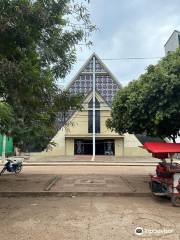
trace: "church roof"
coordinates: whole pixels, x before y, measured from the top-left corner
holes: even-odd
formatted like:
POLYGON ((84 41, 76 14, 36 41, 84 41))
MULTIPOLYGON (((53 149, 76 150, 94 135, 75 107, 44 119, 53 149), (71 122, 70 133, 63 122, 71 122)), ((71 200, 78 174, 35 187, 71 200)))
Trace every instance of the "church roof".
MULTIPOLYGON (((112 98, 117 91, 123 87, 121 85, 112 73, 97 55, 96 53, 93 53, 84 64, 80 69, 78 72, 68 85, 66 89, 69 90, 70 93, 75 94, 83 94, 84 98, 82 100, 82 104, 85 98, 92 93, 93 89, 93 57, 95 57, 96 82, 96 93, 98 93, 106 104, 110 107, 111 107, 112 98)), ((61 113, 57 119, 56 124, 56 128, 59 129, 63 126, 65 122, 67 122, 74 113, 76 111, 69 111, 67 115, 65 120, 61 121, 61 113)))
POLYGON ((93 83, 93 57, 95 57, 96 80, 96 91, 104 98, 107 103, 111 103, 112 101, 113 95, 122 87, 121 85, 115 77, 107 67, 97 55, 96 53, 93 53, 78 72, 72 80, 67 87, 67 91, 68 90, 73 94, 77 94, 82 93, 86 95, 90 93, 92 91, 93 83))

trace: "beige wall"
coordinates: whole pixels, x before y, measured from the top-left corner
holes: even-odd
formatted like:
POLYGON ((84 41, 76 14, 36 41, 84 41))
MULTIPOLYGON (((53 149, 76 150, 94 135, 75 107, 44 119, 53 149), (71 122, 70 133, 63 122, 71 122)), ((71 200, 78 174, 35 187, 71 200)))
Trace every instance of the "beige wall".
MULTIPOLYGON (((87 135, 88 133, 88 110, 87 105, 88 104, 84 105, 84 110, 81 112, 76 112, 70 122, 71 122, 67 128, 65 132, 65 134, 69 136, 72 135, 87 135)), ((109 129, 107 129, 106 125, 106 121, 111 115, 111 110, 108 105, 104 104, 101 105, 100 114, 100 129, 101 131, 99 135, 98 133, 98 136, 103 135, 108 135, 108 137, 115 136, 119 135, 109 129)), ((101 102, 104 101, 101 99, 97 99, 101 102)), ((89 135, 91 135, 90 133, 89 135)))
MULTIPOLYGON (((78 125, 69 126, 69 130, 65 129, 60 130, 52 140, 52 141, 56 142, 56 146, 50 151, 42 153, 46 155, 61 156, 73 156, 74 154, 74 140, 73 136, 71 139, 70 134, 75 135, 84 135, 88 136, 87 132, 88 126, 87 127, 87 122, 83 121, 83 123, 81 123, 82 119, 87 119, 84 115, 85 115, 82 111, 83 115, 83 116, 79 112, 76 116, 73 121, 78 125), (69 137, 65 137, 66 133, 69 137)), ((110 132, 106 129, 105 125, 105 121, 108 115, 107 111, 102 111, 102 115, 103 117, 104 114, 104 118, 102 117, 101 122, 101 134, 97 134, 100 138, 102 133, 103 137, 104 136, 115 140, 115 156, 119 157, 124 156, 150 156, 150 154, 146 151, 140 148, 141 144, 136 137, 132 134, 126 134, 125 133, 124 138, 116 138, 117 134, 110 132)))
POLYGON ((83 112, 79 112, 75 113, 74 117, 73 118, 70 122, 70 123, 66 128, 65 134, 68 135, 72 135, 87 134, 88 124, 88 114, 87 116, 88 112, 86 111, 81 111, 83 112))
POLYGON ((141 142, 139 142, 139 141, 134 134, 130 134, 126 133, 128 134, 124 134, 124 156, 150 156, 150 154, 145 150, 139 147, 142 146, 141 142))
MULTIPOLYGON (((71 121, 71 125, 70 123, 66 130, 65 133, 67 136, 76 135, 87 135, 88 133, 88 111, 85 110, 81 112, 77 112, 71 121)), ((106 127, 106 121, 110 116, 110 110, 101 110, 100 115, 100 134, 98 134, 99 138, 102 134, 102 136, 106 135, 109 137, 118 136, 118 134, 112 131, 106 127)), ((90 136, 93 134, 89 134, 90 136)))
POLYGON ((137 147, 131 147, 127 148, 124 148, 124 156, 128 157, 129 155, 129 157, 134 156, 151 156, 147 151, 137 147))
POLYGON ((113 131, 112 131, 106 127, 106 120, 111 117, 111 111, 109 110, 101 110, 100 115, 101 121, 100 125, 101 123, 101 134, 104 135, 108 135, 108 137, 114 136, 118 136, 118 134, 113 131))
POLYGON ((119 139, 115 139, 115 155, 116 157, 120 157, 123 156, 123 138, 117 138, 119 139))
POLYGON ((73 156, 74 154, 74 139, 73 138, 69 138, 65 140, 65 145, 66 151, 65 149, 66 156, 73 156))
MULTIPOLYGON (((52 140, 57 144, 51 151, 42 153, 48 155, 70 156, 74 156, 74 138, 92 137, 92 134, 88 134, 88 105, 84 103, 84 110, 81 112, 76 112, 72 117, 68 125, 64 128, 59 131, 52 140)), ((122 156, 149 156, 149 154, 144 150, 140 148, 141 144, 136 137, 132 134, 126 134, 122 137, 106 128, 106 120, 110 117, 111 113, 111 109, 108 105, 104 103, 105 104, 101 104, 100 115, 101 123, 100 121, 101 127, 100 125, 101 132, 96 136, 100 139, 115 139, 115 156, 119 157, 122 156)), ((97 99, 101 102, 104 100, 97 94, 96 95, 97 99)), ((85 102, 91 99, 92 96, 89 95, 85 102)))
POLYGON ((65 154, 65 131, 63 127, 62 129, 57 132, 57 133, 51 141, 52 141, 57 144, 55 145, 57 146, 53 146, 51 150, 50 148, 47 152, 45 151, 42 152, 43 155, 56 156, 64 156, 65 154))

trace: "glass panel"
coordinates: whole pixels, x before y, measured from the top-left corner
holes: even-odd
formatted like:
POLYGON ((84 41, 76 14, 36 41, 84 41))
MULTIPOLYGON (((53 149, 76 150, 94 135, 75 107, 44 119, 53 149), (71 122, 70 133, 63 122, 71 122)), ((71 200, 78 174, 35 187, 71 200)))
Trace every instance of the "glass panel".
POLYGON ((107 155, 114 155, 114 141, 112 140, 107 140, 105 143, 105 150, 104 154, 107 155))
MULTIPOLYGON (((93 133, 93 112, 94 111, 90 110, 88 112, 88 133, 93 133)), ((96 133, 100 133, 100 110, 96 110, 95 117, 95 131, 96 133)))
POLYGON ((92 133, 93 131, 93 112, 94 111, 90 110, 88 112, 88 133, 92 133))
MULTIPOLYGON (((95 108, 100 108, 100 104, 98 100, 97 99, 96 97, 95 100, 95 108)), ((93 97, 88 104, 88 108, 93 108, 93 97)))
MULTIPOLYGON (((93 147, 92 140, 80 139, 75 139, 74 142, 74 154, 88 155, 92 155, 93 147)), ((114 140, 110 140, 106 139, 108 140, 96 140, 96 155, 114 155, 115 153, 115 151, 114 140)))
POLYGON ((98 110, 96 110, 95 121, 95 131, 96 133, 100 133, 100 111, 98 110))

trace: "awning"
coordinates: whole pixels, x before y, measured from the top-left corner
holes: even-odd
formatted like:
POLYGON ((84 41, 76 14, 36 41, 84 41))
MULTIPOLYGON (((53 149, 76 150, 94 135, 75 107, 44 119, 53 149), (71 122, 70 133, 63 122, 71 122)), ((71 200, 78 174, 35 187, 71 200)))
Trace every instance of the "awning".
POLYGON ((143 146, 143 148, 147 150, 151 153, 180 153, 180 143, 174 143, 158 142, 145 142, 143 146))

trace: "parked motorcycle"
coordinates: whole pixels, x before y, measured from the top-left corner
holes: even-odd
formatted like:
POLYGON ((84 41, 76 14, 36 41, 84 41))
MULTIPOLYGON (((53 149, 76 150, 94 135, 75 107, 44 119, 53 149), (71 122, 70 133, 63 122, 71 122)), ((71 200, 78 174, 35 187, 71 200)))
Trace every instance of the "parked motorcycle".
POLYGON ((17 174, 21 172, 23 165, 21 160, 16 161, 18 160, 16 160, 6 159, 6 162, 3 168, 0 173, 1 176, 5 171, 10 172, 17 174))

